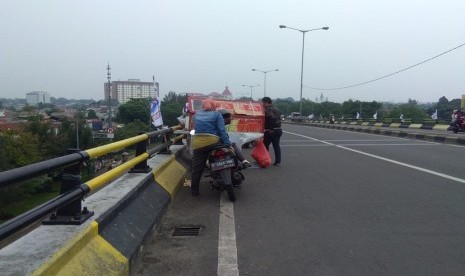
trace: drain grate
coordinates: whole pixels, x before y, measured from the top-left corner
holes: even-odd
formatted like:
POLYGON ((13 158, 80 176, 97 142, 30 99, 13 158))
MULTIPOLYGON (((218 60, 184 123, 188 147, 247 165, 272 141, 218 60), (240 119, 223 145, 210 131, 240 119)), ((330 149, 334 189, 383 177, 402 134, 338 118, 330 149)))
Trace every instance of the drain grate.
POLYGON ((180 226, 176 226, 172 234, 172 236, 184 237, 187 236, 198 236, 201 228, 200 226, 192 225, 184 225, 180 226))

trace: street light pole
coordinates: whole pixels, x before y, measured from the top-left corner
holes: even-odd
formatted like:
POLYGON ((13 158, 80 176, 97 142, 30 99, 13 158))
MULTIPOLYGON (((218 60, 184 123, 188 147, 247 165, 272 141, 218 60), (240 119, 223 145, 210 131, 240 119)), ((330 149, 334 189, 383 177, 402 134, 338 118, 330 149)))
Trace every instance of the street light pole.
POLYGON ((76 119, 76 141, 77 139, 76 144, 76 149, 79 149, 79 125, 78 127, 79 121, 79 110, 77 110, 76 119))
POLYGON ((264 71, 256 69, 252 69, 252 71, 256 71, 264 73, 264 97, 266 97, 266 74, 273 71, 279 71, 279 69, 270 70, 264 71))
POLYGON ((253 87, 261 86, 259 84, 255 85, 244 85, 244 84, 242 86, 251 88, 250 89, 250 97, 252 101, 253 99, 253 93, 252 91, 253 87))
POLYGON ((289 27, 284 25, 280 25, 279 28, 286 28, 295 30, 301 32, 303 36, 301 37, 303 38, 302 43, 302 52, 301 69, 301 73, 300 92, 300 112, 302 115, 302 99, 303 81, 303 77, 304 59, 304 53, 305 37, 305 33, 310 31, 319 30, 328 30, 329 28, 330 27, 325 27, 312 29, 308 30, 302 30, 291 27, 289 27))

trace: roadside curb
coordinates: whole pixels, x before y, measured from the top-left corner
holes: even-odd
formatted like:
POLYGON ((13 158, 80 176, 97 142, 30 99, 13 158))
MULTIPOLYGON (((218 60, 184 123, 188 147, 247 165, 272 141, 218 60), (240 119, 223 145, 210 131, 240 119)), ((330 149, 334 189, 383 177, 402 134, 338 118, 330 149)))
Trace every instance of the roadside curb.
POLYGON ((403 126, 399 124, 394 124, 394 127, 388 127, 388 129, 384 129, 384 126, 380 127, 379 125, 373 124, 372 126, 357 124, 335 124, 313 123, 298 123, 286 122, 286 124, 309 126, 314 127, 327 128, 350 131, 359 132, 405 138, 429 141, 433 142, 450 144, 465 145, 465 137, 456 137, 448 136, 447 133, 443 134, 436 134, 411 132, 417 129, 447 130, 448 126, 443 125, 439 125, 427 127, 420 124, 411 124, 407 126, 403 126))

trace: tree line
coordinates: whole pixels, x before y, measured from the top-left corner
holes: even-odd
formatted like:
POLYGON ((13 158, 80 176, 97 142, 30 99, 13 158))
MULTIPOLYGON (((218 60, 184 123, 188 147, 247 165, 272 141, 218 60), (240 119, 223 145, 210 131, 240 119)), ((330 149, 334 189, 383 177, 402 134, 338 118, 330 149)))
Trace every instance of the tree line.
MULTIPOLYGON (((316 119, 320 118, 327 119, 332 113, 336 118, 355 119, 357 113, 359 113, 362 119, 372 119, 374 114, 377 114, 377 120, 388 119, 393 119, 398 120, 402 114, 403 118, 413 121, 431 120, 431 115, 437 111, 438 120, 446 123, 450 122, 453 111, 460 108, 461 104, 461 99, 454 99, 450 101, 445 97, 441 97, 437 103, 421 104, 415 100, 409 99, 407 103, 383 103, 374 101, 370 102, 355 100, 349 100, 342 103, 338 103, 327 101, 319 102, 315 102, 305 99, 302 102, 302 115, 306 116, 313 114, 316 119)), ((274 105, 286 116, 293 112, 299 112, 300 108, 300 102, 287 99, 278 99, 273 101, 274 105)))

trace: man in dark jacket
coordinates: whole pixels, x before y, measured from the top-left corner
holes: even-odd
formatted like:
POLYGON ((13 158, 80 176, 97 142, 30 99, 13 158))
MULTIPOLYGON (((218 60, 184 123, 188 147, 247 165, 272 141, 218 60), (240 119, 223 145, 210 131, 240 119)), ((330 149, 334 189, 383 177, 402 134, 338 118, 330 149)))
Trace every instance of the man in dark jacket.
POLYGON ((272 104, 271 98, 267 97, 263 97, 262 101, 265 111, 265 124, 264 141, 265 147, 269 150, 270 142, 273 146, 275 157, 275 161, 273 165, 280 166, 281 162, 281 158, 280 139, 282 135, 281 122, 281 112, 276 108, 272 104))

